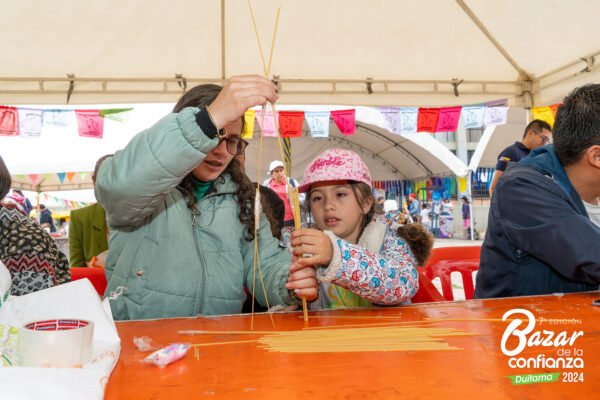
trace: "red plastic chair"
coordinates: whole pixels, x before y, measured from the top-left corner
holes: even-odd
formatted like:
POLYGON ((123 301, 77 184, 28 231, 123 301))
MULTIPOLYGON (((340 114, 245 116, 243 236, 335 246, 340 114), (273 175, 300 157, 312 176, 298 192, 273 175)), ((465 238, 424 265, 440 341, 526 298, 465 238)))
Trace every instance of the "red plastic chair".
POLYGON ((417 268, 419 281, 419 288, 416 294, 412 297, 411 302, 414 303, 439 302, 446 301, 446 299, 442 296, 429 278, 425 274, 422 268, 417 268))
POLYGON ((72 281, 85 278, 89 279, 92 284, 100 296, 103 296, 107 286, 107 282, 104 269, 103 268, 83 267, 77 268, 70 268, 72 281))
POLYGON ((479 269, 480 246, 465 246, 461 247, 454 247, 436 248, 432 250, 432 254, 424 270, 425 275, 431 280, 439 277, 441 282, 443 297, 449 301, 455 301, 452 290, 451 277, 451 272, 459 272, 462 277, 465 296, 465 300, 473 299, 474 295, 474 287, 472 278, 472 274, 479 269))

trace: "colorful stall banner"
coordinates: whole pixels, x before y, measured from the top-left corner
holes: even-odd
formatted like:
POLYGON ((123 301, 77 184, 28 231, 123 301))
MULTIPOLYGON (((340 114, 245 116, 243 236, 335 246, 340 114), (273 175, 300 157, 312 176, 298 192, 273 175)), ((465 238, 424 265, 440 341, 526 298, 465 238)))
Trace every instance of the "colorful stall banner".
POLYGON ((556 114, 558 109, 558 107, 562 105, 562 103, 556 103, 558 104, 553 104, 549 106, 554 117, 556 118, 556 114))
POLYGON ((302 128, 304 117, 304 112, 300 111, 280 111, 279 114, 280 132, 282 137, 287 138, 298 137, 302 137, 302 128))
POLYGON ((255 110, 251 109, 248 109, 244 114, 244 129, 241 136, 244 139, 249 139, 253 138, 254 129, 255 123, 255 114, 256 116, 255 110))
POLYGON ((456 106, 454 107, 445 107, 439 109, 439 115, 437 124, 435 132, 456 132, 461 113, 461 106, 456 106))
POLYGON ((439 108, 419 108, 417 126, 417 132, 429 132, 433 133, 436 130, 439 113, 439 108))
POLYGON ((464 125, 465 129, 477 129, 483 127, 484 120, 485 106, 481 105, 474 105, 472 106, 466 106, 462 107, 462 113, 464 125))
POLYGON ((110 119, 119 122, 126 123, 130 115, 129 111, 133 111, 133 108, 116 108, 112 109, 105 109, 99 110, 99 115, 104 118, 110 119))
POLYGON ((502 99, 499 99, 490 101, 485 103, 485 106, 488 107, 508 107, 508 99, 506 98, 502 99))
POLYGON ((75 176, 75 172, 67 172, 66 175, 67 173, 67 178, 68 182, 72 182, 73 177, 75 176))
POLYGON ((400 108, 394 107, 381 107, 377 109, 385 118, 386 122, 386 126, 389 131, 395 134, 400 134, 401 132, 400 112, 400 108))
POLYGON ((266 111, 263 120, 262 110, 256 110, 256 119, 261 130, 261 135, 264 137, 277 137, 277 130, 274 116, 272 110, 266 111))
POLYGON ((417 124, 419 111, 418 107, 400 107, 400 133, 404 134, 417 133, 417 124))
POLYGON ((486 126, 499 125, 506 124, 507 120, 508 107, 502 107, 486 107, 484 115, 484 125, 486 126))
POLYGON ((43 124, 47 126, 67 127, 68 123, 68 113, 73 111, 71 110, 43 110, 43 124))
POLYGON ((312 138, 327 138, 329 135, 329 127, 330 111, 305 111, 305 118, 308 126, 311 133, 312 138))
POLYGON ((544 106, 546 107, 533 107, 531 110, 532 120, 538 119, 546 122, 551 126, 553 126, 555 121, 555 116, 549 106, 544 106))
POLYGON ((60 173, 57 173, 57 177, 58 177, 61 184, 65 182, 64 181, 66 177, 66 173, 64 172, 60 173))
POLYGON ((88 174, 88 172, 80 172, 78 173, 81 181, 84 181, 86 178, 88 174))
POLYGON ((13 107, 0 106, 0 135, 5 136, 17 136, 19 131, 18 113, 17 108, 13 107))
POLYGON ((43 111, 39 109, 20 108, 18 109, 19 119, 19 130, 21 136, 35 137, 39 137, 41 135, 43 123, 43 111))
POLYGON ((355 109, 351 109, 349 110, 337 110, 331 112, 331 116, 336 125, 340 131, 344 135, 354 135, 356 127, 355 116, 355 109))
POLYGON ((75 112, 78 124, 79 135, 83 137, 97 138, 101 139, 103 136, 104 119, 100 115, 98 110, 75 110, 75 112))

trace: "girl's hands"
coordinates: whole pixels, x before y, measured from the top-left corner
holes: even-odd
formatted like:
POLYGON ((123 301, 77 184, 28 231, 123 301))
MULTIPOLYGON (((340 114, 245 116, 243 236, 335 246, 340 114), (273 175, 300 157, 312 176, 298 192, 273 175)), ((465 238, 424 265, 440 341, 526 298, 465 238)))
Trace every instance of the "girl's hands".
POLYGON ((289 290, 293 290, 297 296, 305 299, 310 302, 318 298, 318 283, 316 277, 316 272, 314 268, 308 267, 302 267, 298 266, 294 267, 297 262, 297 258, 293 257, 287 284, 286 287, 289 290))
POLYGON ((296 262, 292 264, 292 268, 300 268, 308 266, 329 265, 333 256, 333 247, 330 239, 320 230, 304 228, 293 231, 292 236, 291 243, 293 247, 293 253, 297 258, 296 262))
POLYGON ((221 129, 226 125, 237 120, 242 117, 246 110, 257 105, 263 105, 268 102, 275 103, 278 97, 276 86, 268 79, 262 76, 256 75, 243 75, 231 77, 224 85, 222 90, 215 100, 207 108, 207 109, 217 129, 221 129))

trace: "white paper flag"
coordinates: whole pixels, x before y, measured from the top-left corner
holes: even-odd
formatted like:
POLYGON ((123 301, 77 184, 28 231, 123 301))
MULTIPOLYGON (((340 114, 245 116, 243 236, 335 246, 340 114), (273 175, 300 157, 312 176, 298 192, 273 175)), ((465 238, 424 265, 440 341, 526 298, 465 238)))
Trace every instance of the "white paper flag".
POLYGON ((314 138, 327 138, 329 135, 329 123, 330 111, 305 111, 304 117, 311 132, 311 136, 314 138))
POLYGON ((42 129, 42 115, 43 111, 39 109, 18 108, 19 120, 19 132, 21 136, 38 137, 41 135, 42 129))
POLYGON ((68 117, 67 113, 74 111, 70 110, 44 110, 43 115, 43 124, 46 125, 57 126, 62 127, 66 127, 68 123, 68 117))
POLYGON ((486 126, 499 125, 506 124, 507 118, 508 107, 486 107, 484 117, 484 125, 486 126))
POLYGON ((383 115, 385 117, 387 129, 391 132, 395 134, 401 134, 401 124, 400 119, 401 115, 400 112, 400 108, 394 107, 382 107, 378 109, 383 115))
POLYGON ((462 115, 465 129, 469 129, 482 128, 484 120, 485 106, 481 105, 476 106, 464 106, 462 109, 462 115))
POLYGON ((418 107, 400 107, 400 133, 403 134, 416 133, 417 129, 418 107))

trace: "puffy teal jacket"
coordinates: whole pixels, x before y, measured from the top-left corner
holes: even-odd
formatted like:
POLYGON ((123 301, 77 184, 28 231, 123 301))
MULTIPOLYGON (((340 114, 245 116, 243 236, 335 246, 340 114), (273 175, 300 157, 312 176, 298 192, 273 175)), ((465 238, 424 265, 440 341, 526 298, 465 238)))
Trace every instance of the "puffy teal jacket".
MULTIPOLYGON (((107 295, 121 287, 127 288, 122 295, 110 303, 115 319, 144 319, 239 313, 245 300, 244 287, 251 289, 253 284, 254 243, 244 239, 244 227, 239 220, 239 205, 233 195, 237 186, 226 173, 215 182, 214 189, 197 204, 200 213, 193 226, 191 213, 182 194, 176 187, 180 182, 206 155, 219 141, 206 137, 195 122, 196 109, 186 108, 178 114, 170 114, 149 129, 135 136, 125 148, 103 162, 96 180, 96 196, 105 209, 110 229, 109 253, 106 265, 108 284, 107 295)), ((285 286, 292 257, 272 236, 267 220, 262 213, 258 239, 259 254, 269 305, 292 304, 292 300, 285 286)), ((259 303, 266 303, 257 273, 255 294, 259 303)))

